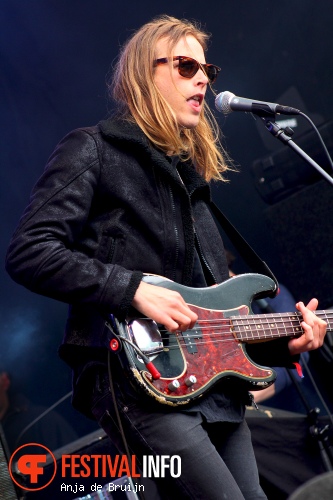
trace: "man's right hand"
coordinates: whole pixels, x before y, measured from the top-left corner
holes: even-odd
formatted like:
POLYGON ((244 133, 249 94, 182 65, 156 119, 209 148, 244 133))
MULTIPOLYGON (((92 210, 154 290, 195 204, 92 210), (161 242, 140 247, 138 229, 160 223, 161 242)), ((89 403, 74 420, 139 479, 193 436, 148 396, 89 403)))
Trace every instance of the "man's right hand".
POLYGON ((194 325, 198 318, 197 314, 192 311, 178 292, 154 285, 142 281, 139 286, 134 296, 132 304, 138 311, 156 322, 164 325, 166 329, 172 333, 178 330, 185 331, 194 327, 194 325))

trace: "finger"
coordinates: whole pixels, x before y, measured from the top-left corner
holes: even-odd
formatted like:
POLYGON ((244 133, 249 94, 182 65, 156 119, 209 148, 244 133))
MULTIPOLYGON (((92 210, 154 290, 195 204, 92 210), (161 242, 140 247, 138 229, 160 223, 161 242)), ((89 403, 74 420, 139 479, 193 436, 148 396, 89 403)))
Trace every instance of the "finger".
POLYGON ((171 333, 176 333, 179 329, 179 324, 176 322, 172 320, 171 320, 167 322, 166 321, 164 325, 167 331, 169 331, 171 333))
POLYGON ((191 309, 181 296, 177 297, 177 296, 170 300, 168 304, 167 310, 170 316, 173 320, 179 324, 182 330, 185 330, 189 328, 193 328, 198 318, 197 314, 191 309))
POLYGON ((178 312, 177 317, 174 318, 179 324, 187 329, 193 328, 195 324, 198 319, 198 315, 193 311, 192 311, 190 307, 186 305, 186 307, 182 309, 178 312))
POLYGON ((309 344, 309 343, 313 342, 313 341, 315 337, 313 327, 314 329, 314 324, 311 324, 311 325, 304 321, 300 323, 302 327, 304 332, 303 338, 301 338, 300 344, 301 344, 303 340, 304 345, 305 343, 309 344))
POLYGON ((194 327, 197 319, 197 315, 190 310, 189 311, 192 317, 190 318, 188 314, 182 314, 179 310, 171 309, 167 309, 164 311, 160 311, 158 322, 164 325, 167 330, 173 333, 177 331, 185 331, 194 327))
POLYGON ((308 304, 305 306, 312 311, 315 311, 317 309, 318 305, 318 300, 316 298, 312 298, 308 304))
POLYGON ((318 303, 317 299, 312 299, 309 303, 310 307, 315 307, 315 309, 311 309, 306 306, 305 306, 303 302, 300 302, 296 304, 296 308, 300 311, 303 317, 304 322, 312 328, 314 327, 317 320, 317 318, 313 311, 315 310, 318 303))
POLYGON ((297 309, 300 311, 303 317, 301 324, 304 334, 299 338, 290 340, 289 344, 289 349, 292 354, 299 354, 299 353, 316 349, 323 345, 327 326, 326 322, 320 319, 315 313, 318 303, 317 299, 311 299, 311 300, 306 307, 302 301, 296 304, 297 309))
POLYGON ((174 311, 172 315, 172 319, 178 324, 178 329, 182 331, 185 331, 194 327, 197 319, 197 315, 195 313, 194 317, 190 317, 188 316, 190 315, 181 313, 178 311, 174 311))

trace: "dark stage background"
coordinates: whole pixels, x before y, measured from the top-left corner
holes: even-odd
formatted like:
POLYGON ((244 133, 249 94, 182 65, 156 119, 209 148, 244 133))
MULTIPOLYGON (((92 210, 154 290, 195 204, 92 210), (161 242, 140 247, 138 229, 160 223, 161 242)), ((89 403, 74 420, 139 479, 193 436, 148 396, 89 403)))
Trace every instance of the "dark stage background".
MULTIPOLYGON (((237 95, 299 107, 313 118, 317 125, 323 126, 329 142, 331 135, 325 124, 333 119, 333 44, 332 35, 333 5, 331 0, 299 0, 274 2, 267 0, 233 0, 196 2, 192 0, 165 1, 117 2, 109 0, 2 0, 0 11, 0 40, 1 62, 0 78, 1 170, 1 217, 0 250, 3 263, 9 239, 27 202, 31 188, 41 173, 48 157, 59 140, 73 128, 91 125, 106 117, 111 107, 106 98, 105 79, 120 46, 133 31, 154 16, 162 13, 199 20, 213 36, 207 59, 223 68, 216 86, 217 92, 228 90, 237 95)), ((260 122, 247 113, 233 113, 227 117, 216 113, 225 138, 227 148, 239 171, 229 174, 230 183, 213 187, 214 199, 254 248, 271 267, 279 279, 290 287, 297 299, 306 300, 316 293, 325 309, 333 304, 332 279, 332 188, 324 181, 307 186, 308 197, 302 188, 291 194, 282 193, 282 200, 275 203, 263 198, 257 189, 251 165, 283 148, 282 144, 271 137, 260 122)), ((57 357, 57 349, 61 340, 67 306, 33 294, 12 282, 1 265, 1 294, 0 361, 10 372, 17 387, 34 403, 48 407, 70 391, 70 372, 57 357)), ((97 427, 74 412, 68 399, 57 408, 81 437, 97 427)), ((309 172, 290 151, 291 170, 295 170, 296 184, 308 183, 309 172)), ((309 128, 301 119, 297 119, 295 142, 309 128)), ((279 184, 282 174, 278 165, 269 171, 279 184)), ((248 271, 241 259, 236 258, 235 272, 248 271)), ((237 254, 227 239, 228 246, 237 254)))

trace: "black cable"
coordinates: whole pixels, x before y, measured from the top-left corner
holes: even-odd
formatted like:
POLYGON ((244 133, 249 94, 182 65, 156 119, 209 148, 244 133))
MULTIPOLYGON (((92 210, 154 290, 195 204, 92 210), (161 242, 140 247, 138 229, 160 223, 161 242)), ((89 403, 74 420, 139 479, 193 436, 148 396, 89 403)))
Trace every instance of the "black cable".
POLYGON ((325 410, 330 420, 331 424, 333 424, 333 418, 331 413, 315 381, 307 362, 301 354, 302 363, 305 369, 315 391, 325 410))
MULTIPOLYGON (((111 351, 108 351, 108 367, 109 387, 111 394, 116 415, 119 430, 123 443, 125 452, 129 463, 131 462, 131 457, 126 437, 122 423, 121 418, 118 407, 114 387, 111 366, 111 351)), ((137 493, 140 499, 145 500, 145 496, 143 492, 139 491, 137 493)))
MULTIPOLYGON (((328 434, 329 424, 321 428, 318 421, 318 417, 320 410, 317 408, 312 408, 306 398, 304 393, 299 384, 295 379, 292 369, 286 369, 307 411, 307 415, 311 424, 309 428, 309 431, 311 435, 316 441, 318 445, 323 463, 327 471, 333 470, 333 458, 332 445, 328 434)), ((302 363, 305 368, 316 393, 326 411, 330 421, 332 424, 332 416, 311 373, 310 369, 306 361, 302 358, 301 354, 302 363)))
POLYGON ((71 391, 57 401, 51 406, 48 408, 37 417, 24 428, 19 435, 16 440, 15 443, 17 445, 22 437, 26 432, 29 429, 44 417, 61 403, 67 399, 72 395, 72 391, 71 391))
POLYGON ((301 112, 299 112, 299 115, 303 116, 310 124, 314 130, 318 137, 320 141, 325 153, 333 172, 333 162, 331 158, 327 148, 324 142, 318 129, 314 123, 305 113, 301 112))

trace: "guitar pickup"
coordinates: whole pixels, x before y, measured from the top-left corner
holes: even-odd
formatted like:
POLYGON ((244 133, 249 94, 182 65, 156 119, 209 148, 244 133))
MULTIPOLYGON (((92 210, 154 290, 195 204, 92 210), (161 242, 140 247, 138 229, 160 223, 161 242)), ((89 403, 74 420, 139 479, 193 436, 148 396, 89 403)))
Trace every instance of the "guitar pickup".
POLYGON ((196 339, 198 339, 202 338, 202 335, 201 330, 199 330, 197 326, 196 328, 182 332, 182 336, 188 352, 192 354, 198 352, 198 350, 196 344, 196 339))

